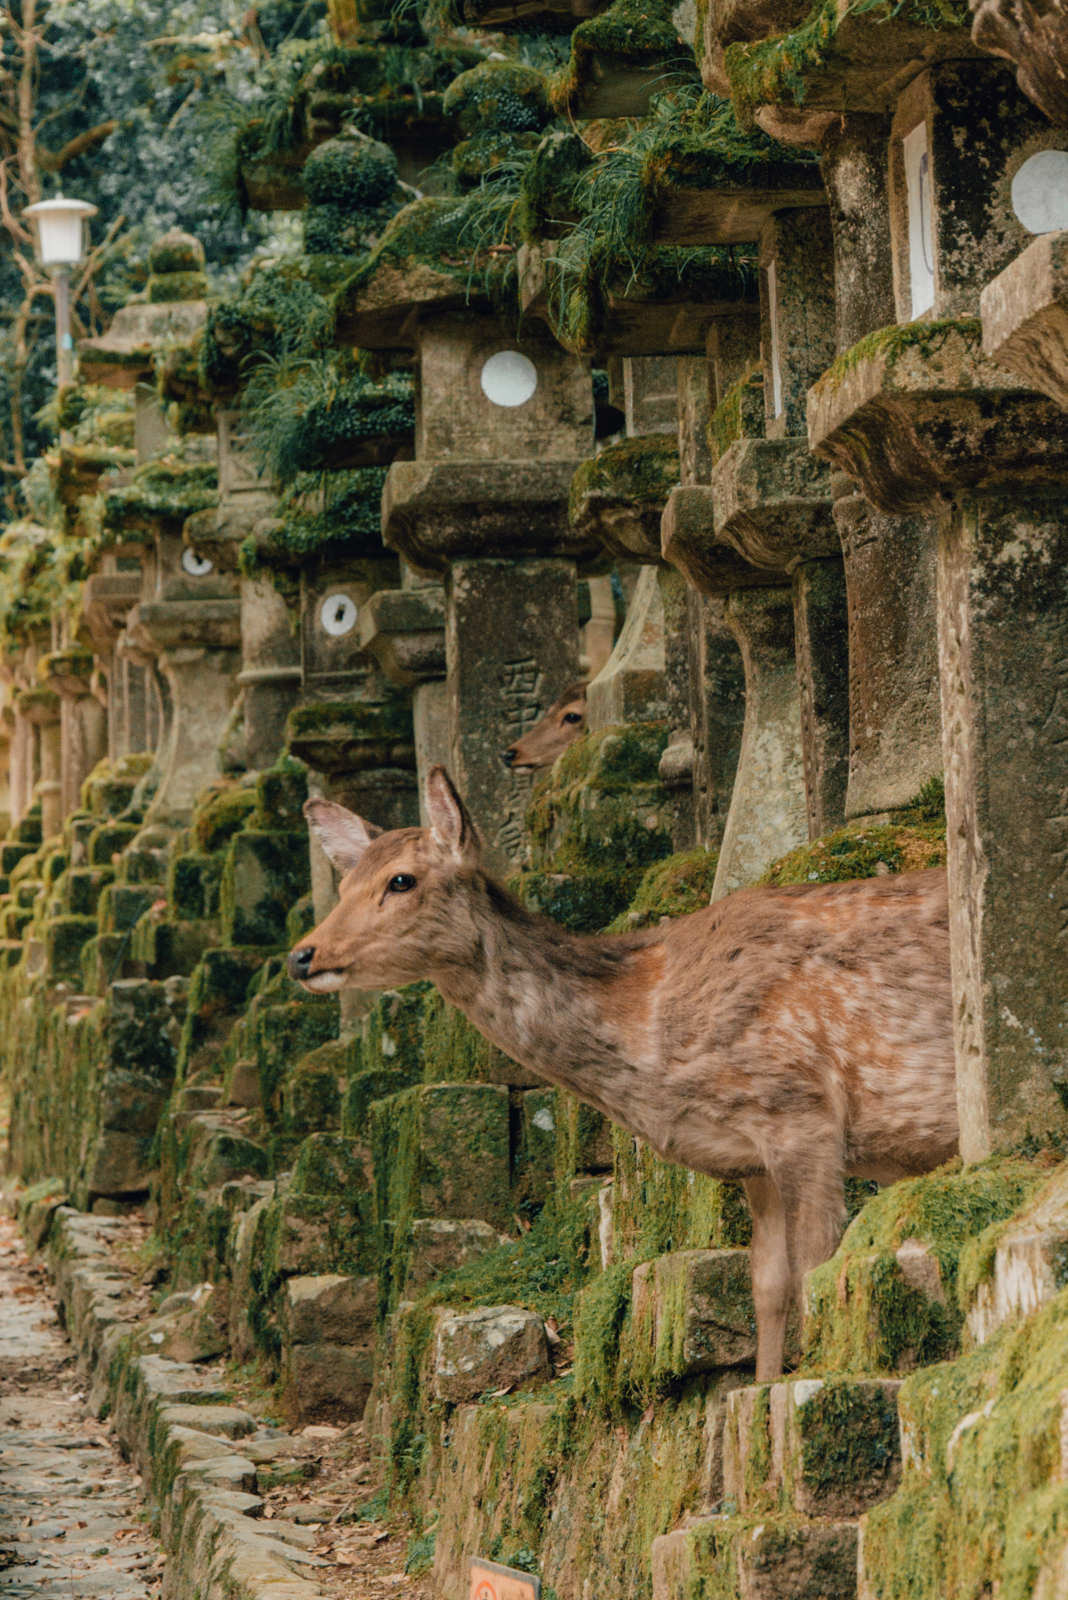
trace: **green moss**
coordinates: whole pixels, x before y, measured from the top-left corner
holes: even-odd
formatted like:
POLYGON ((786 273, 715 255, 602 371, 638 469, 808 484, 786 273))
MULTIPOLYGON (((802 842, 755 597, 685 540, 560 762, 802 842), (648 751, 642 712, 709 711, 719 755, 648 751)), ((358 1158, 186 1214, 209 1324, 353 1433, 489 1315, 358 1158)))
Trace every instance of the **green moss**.
POLYGON ((203 272, 187 272, 183 273, 170 273, 157 277, 150 277, 146 286, 146 295, 149 302, 154 304, 184 301, 197 301, 206 299, 209 291, 207 277, 203 272))
POLYGON ((408 373, 394 373, 376 381, 366 376, 346 351, 286 365, 273 364, 249 384, 246 400, 253 447, 262 469, 278 481, 289 484, 300 474, 357 465, 377 440, 390 452, 411 441, 414 430, 413 381, 408 373))
POLYGON ((1068 1497, 1061 1471, 1064 1372, 1068 1354, 1068 1294, 1062 1292, 1021 1325, 1003 1333, 972 1354, 908 1378, 899 1394, 899 1410, 911 1447, 898 1493, 868 1513, 865 1522, 865 1573, 875 1600, 940 1600, 944 1595, 979 1596, 996 1592, 1001 1600, 1029 1600, 1037 1594, 1057 1594, 1068 1520, 1068 1497))
POLYGON ((551 117, 544 77, 536 69, 514 60, 495 60, 483 62, 458 76, 447 89, 443 103, 443 111, 455 120, 462 134, 467 137, 488 129, 510 133, 538 132, 551 117))
POLYGON ((619 1381, 619 1353, 622 1331, 630 1309, 633 1272, 637 1261, 630 1260, 610 1266, 582 1290, 576 1301, 574 1311, 575 1360, 575 1388, 578 1399, 602 1412, 615 1412, 625 1399, 619 1381))
POLYGON ((805 1399, 801 1440, 801 1470, 807 1490, 821 1498, 836 1493, 855 1494, 859 1485, 885 1478, 898 1455, 898 1417, 894 1396, 883 1387, 830 1380, 805 1399))
POLYGON ((557 231, 566 218, 573 219, 576 206, 575 188, 595 158, 591 148, 579 133, 569 129, 553 128, 545 133, 524 168, 521 180, 516 219, 520 235, 525 242, 531 242, 549 233, 557 231))
POLYGON ((243 386, 253 360, 314 353, 326 347, 330 329, 330 311, 326 300, 313 281, 310 263, 300 260, 262 265, 252 271, 240 294, 210 308, 199 350, 201 385, 209 392, 228 394, 243 386))
POLYGON ((834 0, 819 0, 803 23, 789 33, 759 42, 730 44, 725 51, 725 66, 739 123, 745 128, 753 128, 756 111, 763 105, 801 105, 805 102, 808 78, 835 64, 848 66, 848 59, 836 55, 836 36, 845 19, 867 16, 875 26, 893 27, 895 22, 956 32, 969 26, 968 9, 952 0, 907 0, 899 5, 890 0, 857 0, 843 13, 834 0))
POLYGON ((521 1239, 509 1241, 440 1277, 420 1300, 421 1305, 479 1306, 497 1304, 520 1305, 554 1321, 567 1335, 576 1312, 576 1296, 591 1271, 591 1252, 596 1232, 595 1204, 588 1192, 572 1198, 551 1197, 521 1239))
POLYGON ((811 1273, 807 1281, 808 1312, 805 1323, 806 1366, 833 1372, 892 1372, 946 1358, 956 1352, 962 1321, 956 1290, 958 1263, 965 1244, 1014 1213, 1043 1179, 1042 1169, 1022 1160, 1001 1158, 962 1171, 954 1164, 924 1177, 898 1182, 871 1198, 850 1225, 835 1256, 811 1273), (919 1241, 938 1265, 943 1298, 931 1297, 905 1279, 894 1253, 907 1241, 919 1241))
POLYGON ((392 197, 397 183, 397 159, 388 144, 366 139, 338 138, 324 142, 309 157, 303 172, 304 185, 309 203, 314 206, 336 206, 346 213, 361 213, 374 209, 392 197))
MULTIPOLYGON (((865 336, 835 361, 817 381, 811 392, 817 397, 834 392, 851 373, 864 363, 882 361, 887 378, 891 378, 898 363, 917 356, 924 362, 935 362, 948 342, 962 342, 967 352, 980 356, 982 348, 982 327, 978 318, 962 318, 927 322, 917 321, 880 328, 865 336)), ((954 372, 953 384, 956 389, 968 383, 967 374, 954 372)))
POLYGON ((944 865, 946 860, 945 817, 938 821, 868 825, 862 822, 851 823, 824 838, 800 847, 773 863, 760 881, 777 886, 818 882, 828 883, 944 865))
POLYGON ((265 520, 245 540, 239 550, 239 570, 248 577, 269 571, 275 584, 285 590, 282 575, 317 558, 325 560, 365 557, 382 561, 381 502, 387 467, 374 466, 296 477, 283 497, 279 517, 265 520), (308 493, 311 477, 325 486, 319 500, 322 509, 314 509, 315 501, 308 493))
POLYGON ((148 260, 150 273, 156 276, 202 272, 205 264, 205 249, 193 235, 174 229, 163 235, 150 246, 148 260))
POLYGON ((652 925, 662 919, 685 915, 708 905, 718 861, 718 853, 701 848, 671 856, 647 869, 627 910, 607 931, 622 932, 652 925))
POLYGON ((473 237, 475 215, 469 202, 441 197, 424 197, 406 206, 393 218, 376 247, 337 292, 334 306, 342 323, 347 303, 358 303, 378 277, 388 287, 391 299, 403 297, 403 277, 407 271, 426 285, 433 274, 440 280, 444 289, 453 286, 468 295, 486 294, 495 300, 509 299, 514 285, 514 263, 509 255, 492 254, 473 237))
POLYGON ((710 417, 708 428, 709 445, 713 459, 717 462, 735 441, 745 437, 762 437, 764 433, 765 411, 762 372, 754 367, 748 371, 728 389, 710 417))
POLYGON ((165 456, 149 462, 135 471, 128 486, 109 489, 103 496, 103 522, 111 532, 154 532, 160 524, 176 526, 198 512, 214 507, 218 503, 217 469, 214 465, 184 461, 165 456))
POLYGON ((608 446, 581 464, 573 477, 569 494, 569 518, 573 524, 579 520, 591 499, 604 503, 662 507, 679 480, 679 460, 677 442, 673 436, 657 434, 630 438, 608 446))
POLYGON ((193 837, 200 851, 209 854, 219 851, 242 827, 256 807, 256 794, 252 789, 221 780, 202 794, 194 809, 191 826, 193 837))
POLYGON ((584 89, 597 83, 604 65, 656 72, 656 89, 661 92, 683 84, 696 83, 697 73, 691 47, 679 38, 670 6, 660 0, 615 0, 606 10, 579 23, 572 34, 570 62, 550 80, 550 101, 555 110, 564 115, 580 106, 584 89))

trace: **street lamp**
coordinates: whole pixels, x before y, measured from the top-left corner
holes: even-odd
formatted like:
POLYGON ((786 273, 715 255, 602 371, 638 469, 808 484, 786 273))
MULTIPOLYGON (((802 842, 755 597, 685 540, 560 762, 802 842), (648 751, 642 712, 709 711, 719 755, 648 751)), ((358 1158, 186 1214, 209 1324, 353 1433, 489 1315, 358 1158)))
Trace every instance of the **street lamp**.
POLYGON ((62 387, 71 382, 73 374, 73 343, 70 326, 70 269, 80 263, 84 256, 85 223, 99 208, 88 203, 60 196, 28 206, 23 215, 31 219, 36 229, 41 263, 53 279, 55 304, 58 386, 62 387))

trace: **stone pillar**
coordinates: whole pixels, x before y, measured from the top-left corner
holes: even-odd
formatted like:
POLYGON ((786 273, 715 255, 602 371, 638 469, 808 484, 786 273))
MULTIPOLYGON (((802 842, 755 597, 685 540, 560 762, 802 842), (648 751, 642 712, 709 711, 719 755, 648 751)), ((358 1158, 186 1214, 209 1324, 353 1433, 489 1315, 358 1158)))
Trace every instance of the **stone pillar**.
POLYGON ((837 477, 834 516, 844 555, 848 610, 850 743, 846 814, 850 818, 880 813, 907 803, 942 766, 941 717, 938 681, 935 587, 935 542, 930 518, 895 516, 881 512, 841 475, 837 477))
POLYGON ((1068 1129, 1065 1082, 1066 1013, 1063 991, 1068 935, 1065 834, 1068 746, 1065 730, 1065 464, 1068 460, 1068 419, 1053 401, 1023 386, 982 353, 974 317, 986 273, 1003 268, 1027 237, 1014 208, 1014 177, 1048 134, 999 66, 948 62, 925 71, 899 99, 891 151, 895 191, 895 282, 901 315, 934 315, 935 321, 883 328, 811 388, 808 428, 816 449, 852 475, 881 513, 932 515, 938 522, 938 628, 950 872, 950 934, 962 1155, 971 1161, 995 1151, 1061 1140, 1068 1129))
POLYGON ((788 583, 772 584, 774 572, 759 569, 715 537, 713 489, 695 484, 674 491, 665 510, 662 533, 664 555, 709 602, 710 635, 705 647, 705 674, 711 673, 716 692, 705 695, 705 737, 710 747, 716 733, 724 739, 720 761, 711 765, 704 827, 722 826, 722 837, 714 898, 759 878, 771 861, 808 838, 799 682, 794 653, 793 604, 788 583), (744 675, 744 721, 738 746, 739 672, 721 629, 732 638, 744 675), (725 785, 736 762, 736 767, 726 807, 725 785))
POLYGON ((89 651, 68 650, 50 654, 42 663, 44 681, 60 697, 61 787, 61 806, 64 817, 78 808, 83 783, 93 768, 108 752, 107 712, 92 688, 93 656, 89 651))
POLYGON ((445 600, 443 586, 420 578, 402 562, 402 588, 376 592, 361 606, 359 620, 361 648, 375 659, 388 680, 411 691, 412 719, 421 822, 426 825, 423 777, 433 764, 448 764, 451 758, 445 644, 445 600))
POLYGON ((823 208, 805 208, 776 213, 763 227, 760 244, 761 288, 761 347, 765 409, 764 438, 742 437, 731 443, 711 470, 713 533, 774 582, 792 582, 808 832, 813 838, 837 826, 844 816, 848 739, 845 583, 831 510, 830 473, 810 452, 804 428, 805 393, 811 378, 825 366, 833 350, 833 282, 830 227, 823 208))
POLYGON ((166 686, 169 712, 159 750, 160 782, 146 814, 146 823, 180 823, 188 818, 198 793, 219 774, 218 752, 234 701, 239 660, 239 607, 234 576, 216 571, 211 563, 194 558, 176 532, 160 531, 156 536, 151 595, 132 610, 127 628, 134 648, 155 659, 166 686))
POLYGON ((40 801, 42 838, 47 841, 60 833, 64 815, 63 802, 60 700, 53 690, 45 687, 23 690, 18 697, 17 708, 32 729, 35 751, 33 797, 40 801))
MULTIPOLYGON (((301 693, 300 643, 285 598, 267 576, 241 575, 239 579, 241 666, 238 682, 243 701, 244 755, 248 767, 254 770, 270 766, 284 747, 286 719, 301 693)), ((218 415, 219 481, 218 536, 234 548, 275 510, 276 498, 272 488, 256 469, 238 413, 222 410, 218 415)))
POLYGON ((1010 492, 977 496, 957 506, 944 525, 939 545, 939 611, 951 900, 951 934, 962 1155, 978 1161, 993 1150, 1037 1142, 1068 1126, 1068 757, 1068 528, 1063 491, 1044 497, 1010 492))
POLYGON ((383 499, 383 537, 419 572, 444 576, 446 666, 451 758, 457 779, 485 833, 489 861, 502 874, 523 861, 523 829, 530 779, 505 767, 499 754, 579 675, 575 558, 588 549, 567 525, 567 501, 571 478, 592 439, 592 390, 586 365, 561 350, 545 333, 515 340, 513 329, 488 317, 424 313, 416 334, 420 371, 415 461, 392 464, 383 499))
POLYGON ((808 837, 802 745, 801 704, 794 648, 794 608, 788 588, 754 588, 728 595, 723 618, 740 648, 745 677, 745 718, 734 785, 723 834, 712 897, 713 901, 757 879, 775 857, 804 842, 808 837))
MULTIPOLYGON (((925 515, 899 516, 878 509, 840 473, 832 479, 833 515, 843 555, 848 618, 848 770, 844 814, 851 819, 904 805, 941 766, 941 730, 937 683, 933 523, 925 515)), ((889 118, 854 114, 833 120, 821 145, 821 168, 830 199, 829 211, 835 252, 836 352, 849 351, 860 339, 895 319, 888 181, 889 118)))
POLYGON ((745 707, 745 684, 742 657, 726 619, 726 602, 722 596, 707 596, 686 585, 687 637, 690 648, 690 731, 693 753, 693 794, 695 843, 709 847, 720 845, 722 838, 737 769, 745 707))

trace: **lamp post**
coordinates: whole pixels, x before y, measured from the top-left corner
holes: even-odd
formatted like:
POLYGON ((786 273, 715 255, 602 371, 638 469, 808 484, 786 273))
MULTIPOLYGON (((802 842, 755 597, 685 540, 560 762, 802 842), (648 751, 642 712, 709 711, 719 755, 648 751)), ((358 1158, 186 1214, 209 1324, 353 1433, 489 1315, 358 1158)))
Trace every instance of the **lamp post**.
POLYGON ((73 374, 73 343, 70 326, 70 269, 83 261, 85 223, 99 209, 88 203, 60 196, 28 206, 23 214, 32 220, 37 232, 40 261, 53 279, 55 308, 57 356, 57 380, 60 388, 71 382, 73 374))

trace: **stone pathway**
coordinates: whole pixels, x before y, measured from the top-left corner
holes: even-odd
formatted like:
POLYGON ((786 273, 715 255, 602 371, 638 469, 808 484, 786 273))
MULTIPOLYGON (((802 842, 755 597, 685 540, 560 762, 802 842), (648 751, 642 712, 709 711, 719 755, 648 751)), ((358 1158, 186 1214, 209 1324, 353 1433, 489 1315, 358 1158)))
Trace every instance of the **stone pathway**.
POLYGON ((119 1457, 106 1431, 85 1408, 70 1346, 57 1321, 43 1271, 29 1263, 12 1219, 0 1214, 0 1595, 6 1600, 147 1600, 159 1593, 159 1554, 143 1520, 136 1473, 119 1457))

